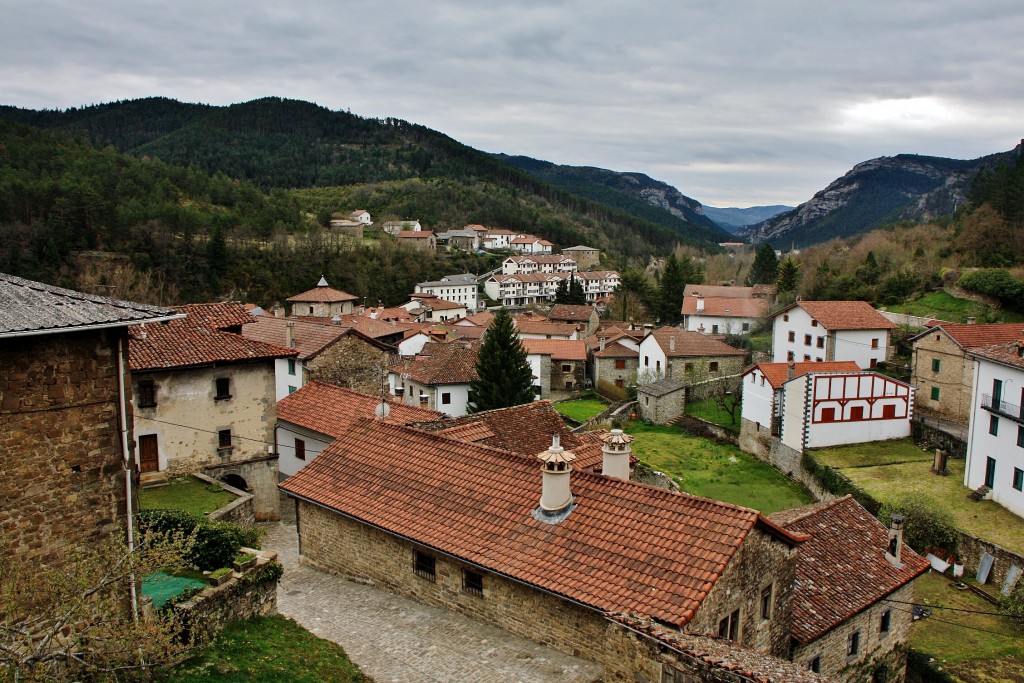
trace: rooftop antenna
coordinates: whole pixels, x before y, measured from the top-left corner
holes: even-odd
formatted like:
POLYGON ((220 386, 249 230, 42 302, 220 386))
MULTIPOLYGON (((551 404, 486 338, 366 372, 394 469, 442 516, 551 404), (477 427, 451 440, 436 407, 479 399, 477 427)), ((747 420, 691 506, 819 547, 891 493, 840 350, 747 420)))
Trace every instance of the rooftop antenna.
POLYGON ((383 421, 389 416, 391 409, 386 399, 384 379, 386 371, 386 366, 382 363, 381 368, 380 397, 380 402, 375 408, 374 412, 377 418, 383 421))

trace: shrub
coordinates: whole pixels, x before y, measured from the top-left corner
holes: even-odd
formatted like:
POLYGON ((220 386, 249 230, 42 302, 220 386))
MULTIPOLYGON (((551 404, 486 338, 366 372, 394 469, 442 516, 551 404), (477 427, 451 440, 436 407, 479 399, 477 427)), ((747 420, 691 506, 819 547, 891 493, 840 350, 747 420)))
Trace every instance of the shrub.
POLYGON ((918 494, 908 494, 882 506, 879 517, 883 523, 889 524, 893 514, 901 514, 904 518, 904 541, 916 551, 923 554, 926 549, 932 547, 946 549, 954 554, 958 552, 960 533, 950 512, 931 500, 918 494))
POLYGON ((241 526, 226 522, 213 522, 183 511, 154 509, 155 510, 141 510, 138 514, 139 528, 163 532, 180 532, 187 535, 195 533, 195 544, 188 560, 201 570, 211 570, 231 565, 233 559, 242 546, 258 547, 264 533, 262 529, 241 526))
POLYGON ((1012 619, 1015 623, 1018 630, 1024 631, 1024 581, 1019 581, 1014 590, 1000 601, 999 606, 1000 611, 1012 619))

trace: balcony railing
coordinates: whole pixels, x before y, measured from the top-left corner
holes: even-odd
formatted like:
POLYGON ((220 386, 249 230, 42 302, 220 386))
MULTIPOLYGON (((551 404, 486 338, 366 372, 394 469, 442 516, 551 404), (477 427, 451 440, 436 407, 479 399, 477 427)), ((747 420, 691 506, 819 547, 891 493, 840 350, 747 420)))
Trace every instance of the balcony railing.
POLYGON ((982 394, 981 401, 982 408, 989 411, 1009 418, 1018 422, 1024 423, 1024 409, 1020 406, 1001 400, 995 401, 991 395, 987 394, 982 394))

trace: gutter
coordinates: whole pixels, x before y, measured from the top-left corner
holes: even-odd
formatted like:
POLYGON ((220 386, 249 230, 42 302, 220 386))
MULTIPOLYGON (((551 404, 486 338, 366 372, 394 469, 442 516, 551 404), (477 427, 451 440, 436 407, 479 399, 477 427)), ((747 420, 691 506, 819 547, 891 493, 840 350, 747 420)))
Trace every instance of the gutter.
MULTIPOLYGON (((128 443, 127 408, 127 400, 125 388, 124 377, 126 371, 124 355, 124 349, 127 344, 127 334, 118 343, 118 381, 119 427, 125 477, 127 523, 127 540, 129 553, 133 554, 135 550, 134 534, 132 478, 133 470, 128 443)), ((135 574, 133 570, 130 576, 130 595, 133 620, 137 626, 139 621, 138 598, 135 574)))

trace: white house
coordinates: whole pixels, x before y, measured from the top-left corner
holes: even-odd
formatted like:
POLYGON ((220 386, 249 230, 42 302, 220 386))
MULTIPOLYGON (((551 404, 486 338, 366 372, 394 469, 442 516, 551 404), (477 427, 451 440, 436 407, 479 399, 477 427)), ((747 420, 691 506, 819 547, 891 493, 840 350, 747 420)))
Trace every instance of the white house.
POLYGON ((787 381, 804 375, 809 372, 859 372, 860 368, 852 361, 831 362, 761 363, 750 368, 743 374, 741 424, 757 432, 765 428, 770 428, 772 436, 780 436, 783 399, 783 389, 787 381))
POLYGON ((742 369, 747 355, 746 351, 732 347, 716 339, 698 333, 686 331, 670 326, 664 326, 648 333, 639 343, 639 355, 638 384, 645 384, 665 377, 687 383, 738 374, 742 369))
POLYGON ((890 333, 896 326, 865 301, 798 301, 774 313, 769 317, 773 322, 773 362, 811 362, 853 360, 861 369, 868 369, 887 359, 890 333))
POLYGON ((431 294, 449 301, 464 305, 471 313, 478 309, 478 276, 470 273, 462 273, 443 277, 439 280, 422 282, 415 285, 415 292, 431 294))
POLYGON ((416 316, 420 322, 444 322, 464 318, 468 315, 467 305, 426 293, 413 294, 410 301, 400 306, 416 316))
POLYGON ((514 256, 506 258, 502 263, 502 274, 509 275, 534 273, 538 272, 547 273, 570 273, 578 270, 578 264, 576 260, 567 256, 553 255, 534 255, 532 256, 514 256))
POLYGON ((706 334, 740 334, 747 333, 767 316, 771 303, 774 298, 774 286, 759 285, 751 287, 732 287, 686 284, 682 306, 683 323, 685 329, 706 334))
POLYGON ((357 209, 350 212, 349 219, 367 226, 372 224, 371 214, 366 209, 357 209))
POLYGON ((574 273, 573 277, 577 277, 583 280, 583 284, 584 290, 588 303, 593 303, 604 299, 613 293, 620 283, 620 274, 616 271, 591 271, 574 273))
POLYGON ((397 221, 386 221, 382 227, 383 231, 396 237, 400 232, 409 231, 423 231, 422 224, 416 219, 408 219, 397 221))
POLYGON ((991 499, 1018 515, 1024 518, 1024 407, 1024 339, 967 351, 976 360, 975 365, 965 477, 965 485, 974 490, 986 485, 991 491, 991 499))
POLYGON ((484 248, 491 249, 510 249, 512 240, 519 237, 526 236, 521 233, 503 229, 489 229, 483 241, 484 248))
POLYGON ((390 392, 404 404, 443 412, 453 417, 468 414, 469 384, 476 377, 475 366, 479 344, 463 340, 441 343, 434 342, 424 345, 420 354, 390 368, 388 379, 390 392))
POLYGON ((510 248, 516 251, 528 254, 551 254, 554 246, 551 242, 530 235, 513 238, 510 243, 510 248))

